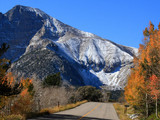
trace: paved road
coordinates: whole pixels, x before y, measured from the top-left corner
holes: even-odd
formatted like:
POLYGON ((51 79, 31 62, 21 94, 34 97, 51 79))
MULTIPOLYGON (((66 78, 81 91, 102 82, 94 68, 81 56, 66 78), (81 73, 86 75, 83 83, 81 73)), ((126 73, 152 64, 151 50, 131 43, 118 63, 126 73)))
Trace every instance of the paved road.
POLYGON ((40 117, 36 119, 29 119, 32 120, 119 120, 119 119, 114 108, 112 103, 105 103, 93 102, 89 102, 84 104, 83 104, 73 109, 68 110, 64 111, 58 113, 43 117, 40 117))

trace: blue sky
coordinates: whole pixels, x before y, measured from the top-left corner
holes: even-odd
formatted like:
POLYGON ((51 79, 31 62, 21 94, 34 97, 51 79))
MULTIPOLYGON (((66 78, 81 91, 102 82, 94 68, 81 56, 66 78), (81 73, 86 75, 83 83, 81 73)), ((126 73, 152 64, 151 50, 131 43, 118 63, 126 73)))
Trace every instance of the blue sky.
POLYGON ((160 0, 0 0, 0 12, 5 13, 10 9, 16 5, 23 5, 41 9, 41 10, 45 12, 51 16, 67 24, 84 31, 90 32, 112 41, 123 45, 130 46, 138 48, 140 43, 142 43, 143 35, 143 31, 148 25, 150 20, 156 26, 159 24, 160 20, 160 0))

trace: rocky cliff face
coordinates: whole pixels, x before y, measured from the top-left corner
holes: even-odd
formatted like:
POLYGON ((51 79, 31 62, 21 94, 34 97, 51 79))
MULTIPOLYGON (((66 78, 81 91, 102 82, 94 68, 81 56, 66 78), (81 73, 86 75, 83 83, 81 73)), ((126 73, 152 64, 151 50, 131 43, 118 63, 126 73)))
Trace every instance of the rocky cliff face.
POLYGON ((10 70, 19 76, 31 77, 34 73, 39 79, 43 79, 49 74, 60 72, 64 81, 68 84, 77 85, 92 85, 97 87, 103 85, 109 86, 112 89, 123 89, 126 83, 126 76, 130 73, 130 69, 132 65, 133 56, 137 54, 137 49, 120 45, 117 44, 90 33, 78 30, 55 19, 46 14, 42 11, 38 9, 22 6, 16 6, 5 14, 0 13, 0 43, 4 42, 9 44, 10 48, 4 56, 13 61, 12 66, 10 70))

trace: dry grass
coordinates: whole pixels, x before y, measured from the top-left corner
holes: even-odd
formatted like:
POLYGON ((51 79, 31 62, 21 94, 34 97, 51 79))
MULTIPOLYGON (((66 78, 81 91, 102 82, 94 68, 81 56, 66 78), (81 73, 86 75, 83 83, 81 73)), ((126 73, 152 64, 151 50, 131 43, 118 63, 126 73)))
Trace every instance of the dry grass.
MULTIPOLYGON (((132 115, 130 114, 135 114, 135 111, 131 105, 127 110, 127 112, 128 113, 124 114, 124 104, 116 103, 113 104, 116 111, 120 119, 121 120, 133 120, 131 119, 126 115, 128 114, 132 115)), ((159 119, 157 119, 155 115, 156 114, 154 114, 150 115, 147 119, 145 119, 145 116, 141 115, 135 120, 138 120, 160 120, 160 119, 159 119)), ((159 117, 160 118, 160 114, 159 112, 159 117)))
POLYGON ((53 108, 46 108, 41 110, 40 113, 48 112, 50 114, 62 111, 66 110, 77 107, 78 106, 82 104, 87 102, 87 100, 85 100, 83 101, 71 104, 69 104, 62 106, 57 107, 59 106, 57 106, 53 108))
POLYGON ((14 114, 10 115, 1 117, 0 115, 0 120, 24 120, 24 117, 20 115, 15 115, 14 114))
POLYGON ((116 111, 120 119, 121 120, 132 120, 126 115, 129 114, 134 114, 134 109, 132 107, 128 107, 127 109, 127 113, 124 113, 124 109, 125 109, 124 105, 119 103, 115 103, 113 104, 116 111))
POLYGON ((57 106, 53 108, 47 108, 43 109, 38 113, 30 113, 26 115, 26 118, 31 118, 43 116, 43 115, 47 115, 62 111, 74 108, 82 104, 87 102, 87 100, 85 100, 83 101, 71 104, 69 104, 62 106, 57 107, 59 106, 57 106))

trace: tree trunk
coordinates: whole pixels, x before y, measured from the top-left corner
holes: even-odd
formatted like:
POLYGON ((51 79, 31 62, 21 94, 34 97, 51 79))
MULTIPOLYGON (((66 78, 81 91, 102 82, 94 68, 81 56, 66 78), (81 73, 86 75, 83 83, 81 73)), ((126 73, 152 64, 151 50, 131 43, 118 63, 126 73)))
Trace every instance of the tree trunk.
POLYGON ((158 118, 158 114, 157 105, 157 97, 156 99, 156 118, 158 118))
POLYGON ((146 118, 148 118, 148 94, 146 92, 146 118))

